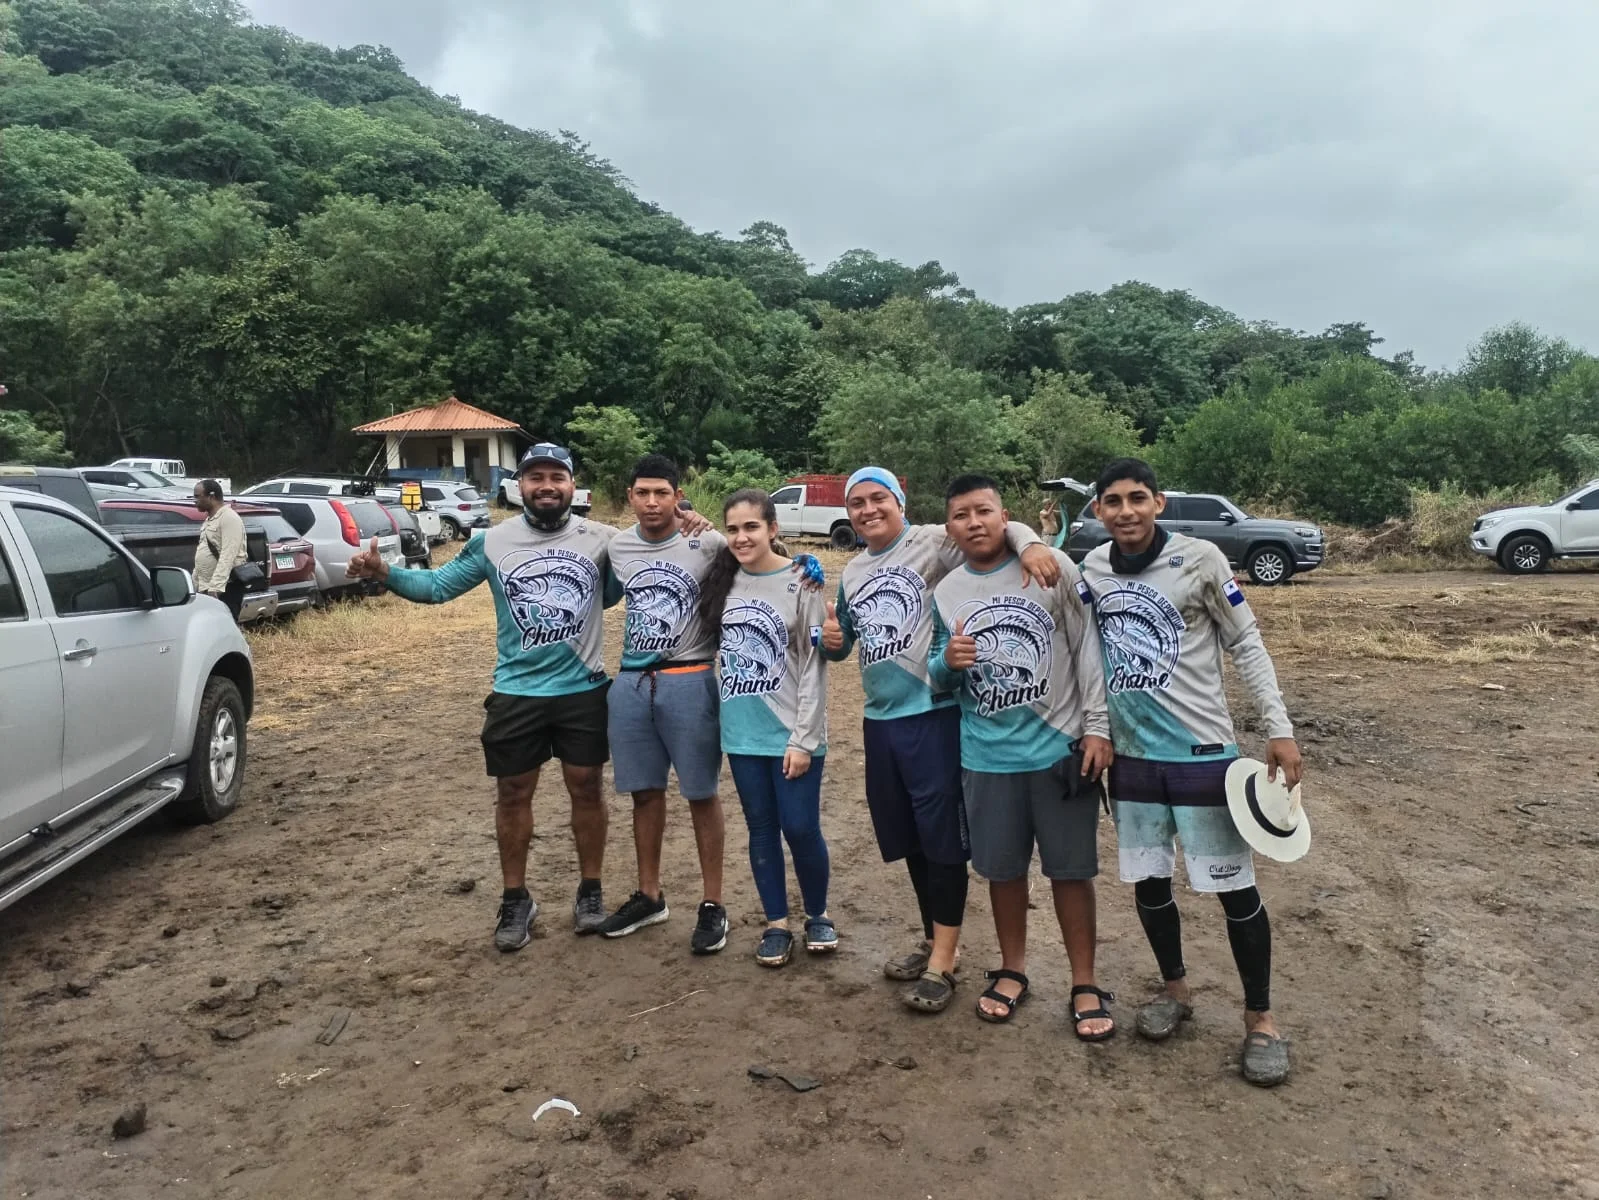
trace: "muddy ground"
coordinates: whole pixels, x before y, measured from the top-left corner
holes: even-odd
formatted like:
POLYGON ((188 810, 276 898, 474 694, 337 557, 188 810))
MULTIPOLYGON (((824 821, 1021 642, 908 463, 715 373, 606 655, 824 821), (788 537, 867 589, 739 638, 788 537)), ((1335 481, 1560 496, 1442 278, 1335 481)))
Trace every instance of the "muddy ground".
MULTIPOLYGON (((492 656, 491 612, 482 594, 433 611, 384 600, 256 636, 260 696, 241 811, 214 829, 155 821, 5 912, 0 947, 0 1195, 7 1197, 884 1197, 1599 1197, 1599 1058, 1593 990, 1599 947, 1599 577, 1452 575, 1310 579, 1271 593, 1252 588, 1304 745, 1316 842, 1306 861, 1260 868, 1275 930, 1275 1008, 1293 1039, 1294 1079, 1270 1093, 1237 1078, 1241 999, 1216 905, 1182 899, 1197 1017, 1174 1042, 1154 1047, 1130 1037, 1131 1008, 1157 981, 1126 887, 1101 877, 1101 982, 1118 991, 1122 1034, 1107 1046, 1078 1045, 1065 1022, 1067 968, 1046 908, 1034 911, 1033 1000, 1007 1028, 973 1017, 978 972, 996 954, 984 888, 974 886, 957 1004, 935 1019, 903 1011, 878 964, 915 939, 902 870, 878 862, 862 800, 859 675, 854 663, 833 671, 824 812, 843 947, 836 957, 767 972, 751 960, 757 918, 736 805, 729 813, 730 946, 711 960, 686 953, 698 878, 686 813, 674 807, 665 871, 672 921, 619 942, 574 938, 567 915, 576 872, 561 791, 542 786, 531 883, 545 907, 535 943, 512 956, 489 945, 498 894, 489 797, 476 739, 492 656), (790 1069, 822 1081, 806 1094, 747 1077, 752 1063, 790 1069), (144 1102, 149 1128, 126 1140, 111 1136, 118 1112, 144 1102), (316 1038, 341 1010, 349 1021, 331 1046, 316 1038), (531 1113, 558 1094, 583 1113, 531 1113)), ((606 896, 618 903, 633 886, 628 802, 613 797, 606 896)), ((1102 861, 1114 865, 1114 833, 1102 825, 1102 861)))

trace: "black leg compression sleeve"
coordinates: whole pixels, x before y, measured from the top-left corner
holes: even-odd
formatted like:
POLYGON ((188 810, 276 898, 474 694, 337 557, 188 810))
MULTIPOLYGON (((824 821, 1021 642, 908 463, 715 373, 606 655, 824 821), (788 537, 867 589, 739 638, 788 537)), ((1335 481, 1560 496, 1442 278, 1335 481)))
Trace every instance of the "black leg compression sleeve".
POLYGON ((933 935, 929 896, 930 892, 929 877, 929 861, 917 850, 906 856, 905 863, 916 895, 925 937, 930 941, 933 935))
POLYGON ((933 924, 958 928, 963 922, 967 898, 969 877, 966 864, 944 864, 924 860, 927 873, 928 887, 927 911, 933 924))
POLYGON ((1173 895, 1171 878, 1147 878, 1135 883, 1135 897, 1139 917, 1164 980, 1171 981, 1183 978, 1186 973, 1182 956, 1180 915, 1173 895))
POLYGON ((1236 891, 1219 893, 1219 898, 1226 914, 1228 938, 1243 986, 1246 1011, 1265 1012, 1270 1010, 1271 939, 1268 916, 1257 889, 1251 887, 1236 891))

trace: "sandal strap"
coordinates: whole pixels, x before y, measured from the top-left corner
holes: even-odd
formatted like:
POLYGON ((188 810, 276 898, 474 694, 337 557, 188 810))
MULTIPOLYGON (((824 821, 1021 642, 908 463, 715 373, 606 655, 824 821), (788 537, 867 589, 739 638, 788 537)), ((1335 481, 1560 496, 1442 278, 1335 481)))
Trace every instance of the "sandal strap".
POLYGON ((1090 1020, 1111 1019, 1111 1013, 1105 1007, 1099 1007, 1081 1012, 1074 1012, 1072 1018, 1075 1024, 1090 1020))
POLYGON ((1105 1002, 1115 1002, 1115 994, 1094 985, 1079 985, 1071 988, 1070 995, 1073 1000, 1081 994, 1091 994, 1095 995, 1105 1002))
POLYGON ((989 980, 1007 980, 1019 983, 1026 989, 1030 986, 1028 978, 1025 974, 1004 968, 985 971, 985 978, 989 980))
POLYGON ((936 972, 929 969, 923 972, 917 982, 923 982, 936 984, 947 987, 952 993, 955 989, 958 983, 954 976, 947 972, 936 972))
POLYGON ((809 917, 806 922, 807 926, 823 926, 830 929, 836 929, 835 923, 831 918, 823 917, 809 917))

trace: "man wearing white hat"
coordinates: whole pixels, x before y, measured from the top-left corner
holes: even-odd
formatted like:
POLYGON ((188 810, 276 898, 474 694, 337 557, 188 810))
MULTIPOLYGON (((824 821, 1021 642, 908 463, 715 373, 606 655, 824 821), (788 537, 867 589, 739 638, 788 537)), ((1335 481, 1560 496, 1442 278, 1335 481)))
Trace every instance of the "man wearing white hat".
MULTIPOLYGON (((967 897, 969 846, 962 805, 959 709, 955 693, 937 687, 929 680, 927 662, 933 631, 932 590, 966 559, 943 526, 912 525, 906 520, 904 488, 890 470, 866 465, 849 476, 844 494, 853 527, 868 547, 843 569, 837 601, 828 605, 820 641, 824 658, 842 662, 858 640, 866 704, 863 725, 866 797, 883 861, 905 861, 918 904, 925 940, 909 953, 884 963, 885 977, 910 983, 901 1000, 914 1011, 938 1012, 946 1008, 953 994, 959 935, 967 897)), ((1061 573, 1055 556, 1026 524, 1010 523, 1004 535, 1026 575, 1043 587, 1053 587, 1061 573)))
POLYGON ((1218 895, 1244 992, 1246 1033, 1241 1064, 1246 1081, 1273 1087, 1288 1077, 1288 1050, 1270 1006, 1271 937, 1268 916, 1255 885, 1251 845, 1282 859, 1303 855, 1310 831, 1296 805, 1302 761, 1268 652, 1226 558, 1214 545, 1162 529, 1156 522, 1166 503, 1149 465, 1125 458, 1106 466, 1098 481, 1094 510, 1114 540, 1090 553, 1081 566, 1100 631, 1116 759, 1110 773, 1122 880, 1134 883, 1138 914, 1165 981, 1165 990, 1137 1012, 1136 1027, 1141 1036, 1158 1041, 1170 1037, 1193 1012, 1182 954, 1180 919, 1171 887, 1178 839, 1182 842, 1190 887, 1218 895), (1240 759, 1221 677, 1224 649, 1253 696, 1270 738, 1265 765, 1240 759))

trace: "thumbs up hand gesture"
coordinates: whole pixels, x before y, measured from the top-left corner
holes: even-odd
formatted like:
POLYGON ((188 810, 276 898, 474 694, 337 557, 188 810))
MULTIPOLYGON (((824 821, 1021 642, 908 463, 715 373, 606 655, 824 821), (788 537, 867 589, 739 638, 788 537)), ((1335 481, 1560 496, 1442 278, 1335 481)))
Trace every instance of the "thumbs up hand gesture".
POLYGON ((952 670, 967 670, 977 664, 977 646, 975 639, 965 634, 963 620, 957 621, 954 632, 944 649, 945 664, 952 670))
POLYGON ((842 628, 837 616, 837 606, 835 602, 829 601, 826 605, 826 618, 822 626, 821 643, 824 649, 836 652, 842 650, 844 645, 844 636, 842 628))
POLYGON ((383 559, 379 550, 377 537, 374 535, 366 549, 352 556, 347 564, 346 571, 348 576, 353 579, 376 580, 380 581, 386 579, 388 574, 388 565, 383 559))

